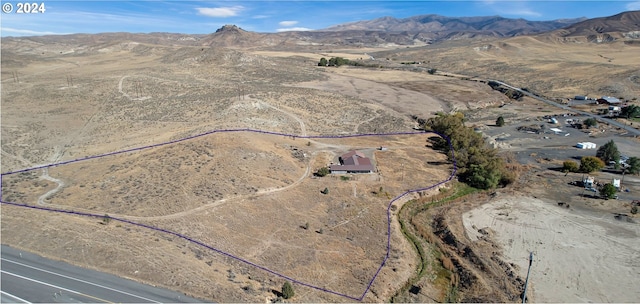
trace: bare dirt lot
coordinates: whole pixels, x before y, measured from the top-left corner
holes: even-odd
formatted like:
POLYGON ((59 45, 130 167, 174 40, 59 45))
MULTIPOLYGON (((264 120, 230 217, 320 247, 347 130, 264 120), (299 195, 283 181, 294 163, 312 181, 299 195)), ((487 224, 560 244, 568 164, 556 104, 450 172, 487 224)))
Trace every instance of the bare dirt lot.
POLYGON ((553 201, 518 196, 500 198, 464 214, 463 220, 467 235, 473 242, 484 235, 478 231, 490 229, 503 248, 506 261, 517 265, 521 276, 525 278, 528 265, 528 252, 534 252, 534 258, 529 281, 531 285, 530 296, 537 302, 633 302, 640 298, 640 293, 633 283, 640 273, 640 258, 639 247, 640 224, 617 220, 609 214, 572 210, 559 206, 553 201))

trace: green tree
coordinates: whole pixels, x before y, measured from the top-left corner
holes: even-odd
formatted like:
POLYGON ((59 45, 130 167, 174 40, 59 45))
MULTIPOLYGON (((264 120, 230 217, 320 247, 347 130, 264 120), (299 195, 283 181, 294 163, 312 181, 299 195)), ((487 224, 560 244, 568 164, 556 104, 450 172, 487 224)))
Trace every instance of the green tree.
POLYGON ((615 162, 617 167, 619 165, 620 155, 619 151, 616 145, 613 140, 611 140, 597 150, 596 156, 602 160, 606 163, 613 161, 615 162))
POLYGON ((475 164, 471 164, 470 167, 465 175, 464 181, 471 186, 480 189, 490 189, 496 187, 500 181, 501 176, 499 171, 494 168, 487 167, 480 165, 475 164))
POLYGON ((577 163, 573 161, 569 160, 565 161, 564 160, 563 165, 562 172, 577 172, 579 171, 579 167, 577 163))
POLYGON ((622 108, 619 117, 630 118, 640 117, 640 106, 634 105, 629 105, 629 106, 622 108))
POLYGON ((287 281, 283 284, 282 289, 282 295, 284 299, 289 299, 293 297, 294 297, 295 293, 292 285, 287 281))
POLYGON ((585 156, 587 157, 582 157, 579 169, 580 172, 586 173, 590 173, 596 171, 598 171, 605 167, 605 165, 603 161, 599 158, 591 156, 585 156))
POLYGON ((594 118, 589 118, 584 121, 584 125, 588 128, 594 127, 598 124, 596 119, 594 118))
POLYGON ((319 62, 318 65, 319 66, 327 66, 328 63, 326 58, 322 57, 319 62))
POLYGON ((345 65, 350 63, 349 60, 346 59, 341 57, 333 57, 329 59, 328 64, 330 66, 338 66, 345 65))
POLYGON ((330 173, 330 169, 327 167, 323 167, 319 169, 318 170, 316 173, 317 176, 323 177, 329 174, 330 173))
POLYGON ((608 199, 612 199, 615 197, 617 190, 613 184, 609 183, 608 183, 604 185, 600 191, 601 196, 602 196, 608 199))
POLYGON ((627 171, 628 172, 632 174, 636 174, 640 173, 640 158, 636 157, 630 157, 626 162, 628 166, 627 171))
POLYGON ((504 126, 505 122, 504 118, 501 116, 499 116, 496 121, 496 126, 500 127, 504 126))

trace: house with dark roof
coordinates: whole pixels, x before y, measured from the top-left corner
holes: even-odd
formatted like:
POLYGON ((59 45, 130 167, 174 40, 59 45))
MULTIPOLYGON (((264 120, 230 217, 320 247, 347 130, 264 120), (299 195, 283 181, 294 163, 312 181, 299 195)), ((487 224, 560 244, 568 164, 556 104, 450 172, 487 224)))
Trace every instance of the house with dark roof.
POLYGON ((370 159, 365 156, 362 152, 353 150, 344 154, 339 157, 340 165, 333 165, 329 167, 332 174, 362 173, 372 173, 375 169, 370 159))

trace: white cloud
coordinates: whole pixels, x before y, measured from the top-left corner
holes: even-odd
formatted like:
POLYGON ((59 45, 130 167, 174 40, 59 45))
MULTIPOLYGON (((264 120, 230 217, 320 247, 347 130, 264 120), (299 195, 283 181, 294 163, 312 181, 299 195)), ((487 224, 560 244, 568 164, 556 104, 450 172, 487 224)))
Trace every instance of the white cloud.
POLYGON ((301 27, 294 27, 292 28, 282 28, 275 30, 278 32, 295 31, 309 31, 313 30, 313 29, 301 27))
POLYGON ((298 23, 298 21, 281 21, 280 23, 279 21, 279 25, 285 27, 290 27, 298 23))
POLYGON ((61 33, 45 31, 36 31, 24 29, 18 29, 3 27, 2 29, 3 35, 1 36, 4 36, 5 32, 17 34, 21 36, 26 35, 66 35, 70 33, 61 33))
POLYGON ((626 8, 627 10, 632 11, 636 10, 640 10, 640 1, 635 1, 637 2, 633 2, 627 3, 626 8))
POLYGON ((490 9, 496 13, 502 16, 517 17, 540 17, 544 15, 530 8, 530 1, 526 0, 481 0, 477 2, 482 6, 490 9))
POLYGON ((256 19, 263 19, 271 17, 272 16, 266 15, 254 15, 256 16, 252 16, 251 18, 256 19))
POLYGON ((506 15, 522 16, 531 17, 539 17, 543 15, 539 13, 529 9, 515 9, 517 10, 503 12, 506 15))
POLYGON ((206 8, 195 8, 197 9, 199 14, 210 17, 230 17, 238 15, 238 13, 244 9, 244 7, 242 6, 233 6, 229 7, 206 8))

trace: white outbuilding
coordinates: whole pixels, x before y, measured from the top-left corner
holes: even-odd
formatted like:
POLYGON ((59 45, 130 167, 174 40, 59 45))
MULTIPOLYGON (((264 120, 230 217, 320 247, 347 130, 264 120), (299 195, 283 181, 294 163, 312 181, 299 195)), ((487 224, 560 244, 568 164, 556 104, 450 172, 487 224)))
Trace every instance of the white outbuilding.
POLYGON ((596 148, 596 144, 591 142, 581 142, 576 144, 576 147, 580 149, 594 149, 596 148))

